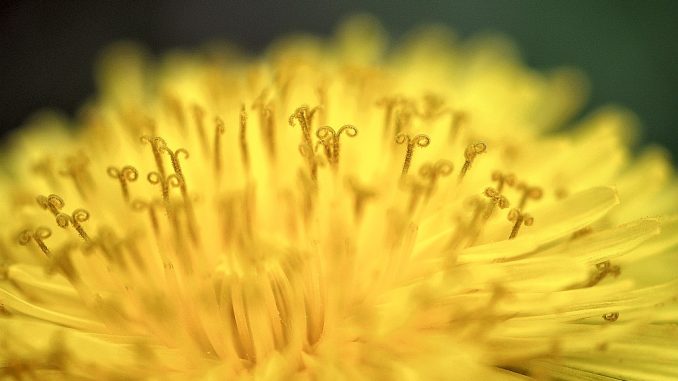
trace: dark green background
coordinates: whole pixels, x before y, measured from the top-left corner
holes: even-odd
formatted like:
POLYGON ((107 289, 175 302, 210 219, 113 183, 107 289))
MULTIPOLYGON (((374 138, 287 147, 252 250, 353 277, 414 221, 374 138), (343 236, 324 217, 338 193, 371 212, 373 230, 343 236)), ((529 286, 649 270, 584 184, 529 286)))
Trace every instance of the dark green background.
POLYGON ((588 73, 592 86, 589 109, 607 103, 617 103, 633 109, 640 117, 645 127, 643 134, 644 142, 660 143, 672 151, 674 159, 678 156, 678 95, 678 1, 403 1, 321 1, 292 2, 230 1, 213 2, 139 1, 0 1, 0 128, 3 133, 19 125, 36 109, 47 106, 57 107, 72 113, 83 100, 93 93, 92 66, 98 51, 112 41, 130 39, 141 41, 157 53, 173 47, 192 47, 207 39, 228 39, 253 52, 259 51, 279 35, 294 31, 305 31, 328 35, 338 20, 357 12, 368 12, 380 18, 391 34, 396 38, 412 27, 432 22, 447 24, 463 36, 488 30, 504 32, 517 41, 529 66, 546 69, 563 65, 575 65, 588 73))

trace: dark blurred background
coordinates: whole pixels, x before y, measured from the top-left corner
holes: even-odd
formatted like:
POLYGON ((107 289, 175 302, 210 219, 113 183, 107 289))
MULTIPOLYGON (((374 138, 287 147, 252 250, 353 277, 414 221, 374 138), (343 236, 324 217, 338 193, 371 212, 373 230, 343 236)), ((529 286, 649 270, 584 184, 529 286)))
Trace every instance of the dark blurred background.
POLYGON ((358 12, 368 12, 380 18, 394 39, 415 26, 434 22, 449 25, 463 36, 485 31, 505 32, 519 44, 528 65, 545 69, 566 65, 576 65, 588 74, 592 87, 588 109, 611 102, 632 108, 644 123, 643 142, 661 143, 673 152, 674 163, 678 157, 678 36, 678 1, 541 1, 475 0, 453 1, 364 0, 333 1, 329 0, 281 1, 114 1, 0 1, 0 129, 3 134, 20 125, 35 110, 44 107, 56 107, 72 114, 81 102, 94 92, 93 65, 99 51, 113 41, 127 39, 139 40, 157 53, 175 47, 193 47, 207 40, 228 39, 250 52, 258 52, 278 36, 289 32, 306 31, 328 36, 339 20, 358 12))

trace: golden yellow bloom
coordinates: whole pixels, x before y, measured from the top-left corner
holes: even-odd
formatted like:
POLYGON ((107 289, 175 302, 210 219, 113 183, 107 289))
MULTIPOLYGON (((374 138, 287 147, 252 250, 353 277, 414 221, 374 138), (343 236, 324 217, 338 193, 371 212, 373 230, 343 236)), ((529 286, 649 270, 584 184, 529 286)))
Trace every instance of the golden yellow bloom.
POLYGON ((155 63, 129 44, 112 49, 100 68, 100 94, 84 107, 76 123, 50 115, 39 116, 11 142, 1 183, 3 226, 0 272, 0 379, 35 380, 304 380, 504 380, 528 378, 574 380, 672 380, 678 378, 676 247, 678 240, 676 181, 661 151, 653 148, 633 160, 626 147, 635 120, 629 113, 611 108, 598 112, 564 133, 555 129, 568 123, 584 96, 582 79, 573 69, 541 74, 524 68, 507 42, 488 38, 459 43, 438 28, 419 33, 389 53, 378 25, 359 17, 342 27, 330 42, 301 36, 276 44, 261 59, 244 58, 229 47, 211 48, 196 54, 174 53, 155 63))

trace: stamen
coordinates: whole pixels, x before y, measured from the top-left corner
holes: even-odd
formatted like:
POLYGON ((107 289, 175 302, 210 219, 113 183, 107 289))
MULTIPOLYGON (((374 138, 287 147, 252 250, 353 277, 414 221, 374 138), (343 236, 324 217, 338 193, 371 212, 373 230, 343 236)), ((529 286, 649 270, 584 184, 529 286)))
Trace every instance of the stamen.
POLYGON ((274 124, 273 110, 272 110, 270 105, 265 105, 264 100, 268 94, 265 89, 255 100, 251 107, 256 110, 259 110, 259 120, 261 133, 264 138, 266 146, 271 158, 275 158, 276 149, 274 131, 275 131, 274 124))
POLYGON ((603 315, 602 314, 602 318, 608 322, 613 322, 617 321, 619 317, 619 313, 617 312, 613 312, 611 313, 607 313, 603 315))
POLYGON ((415 146, 423 147, 427 147, 430 143, 430 137, 426 135, 422 134, 417 135, 413 138, 410 138, 410 136, 405 134, 398 134, 395 139, 395 143, 400 144, 407 143, 407 147, 406 154, 403 166, 401 173, 401 178, 404 178, 407 174, 410 167, 415 146))
POLYGON ((193 109, 194 121, 197 128, 198 132, 199 139, 202 147, 203 153, 206 157, 209 153, 209 146, 206 132, 203 120, 205 113, 203 109, 197 104, 193 104, 193 109))
POLYGON ((19 244, 23 246, 27 246, 32 239, 35 242, 44 254, 49 257, 51 253, 43 241, 51 236, 51 230, 45 227, 38 227, 33 231, 29 230, 25 230, 20 233, 17 239, 19 244))
POLYGON ((455 112, 451 112, 451 117, 449 137, 448 142, 453 143, 456 139, 462 126, 468 121, 468 114, 464 112, 457 111, 455 112))
POLYGON ((464 177, 471 166, 477 155, 481 154, 486 152, 487 148, 486 144, 482 142, 478 142, 480 143, 475 143, 471 144, 466 148, 464 152, 465 162, 463 166, 459 175, 460 182, 464 177))
POLYGON ((156 172, 150 172, 147 176, 147 180, 152 184, 156 185, 160 185, 161 189, 162 198, 166 206, 169 207, 169 191, 171 187, 181 187, 183 182, 181 178, 174 174, 164 177, 160 173, 156 172))
POLYGON ((164 99, 164 104, 171 116, 173 116, 177 123, 183 135, 186 131, 186 119, 182 105, 181 101, 176 96, 169 94, 165 94, 164 99))
POLYGON ((508 220, 514 222, 512 230, 510 234, 509 239, 514 239, 517 235, 521 226, 523 225, 527 226, 531 226, 534 222, 533 217, 528 214, 524 214, 518 209, 513 208, 508 215, 508 220))
POLYGON ((71 242, 67 242, 66 244, 53 251, 50 260, 50 264, 47 270, 47 274, 54 274, 58 269, 72 282, 79 282, 79 277, 71 258, 71 255, 75 245, 71 242))
POLYGON ((523 192, 518 208, 518 209, 523 210, 528 199, 539 200, 543 195, 543 190, 539 187, 529 186, 524 182, 517 185, 518 189, 523 192))
POLYGON ((447 176, 451 174, 453 170, 453 165, 450 161, 446 160, 439 160, 434 164, 430 163, 426 163, 420 168, 419 173, 422 177, 426 178, 429 182, 427 192, 427 197, 429 197, 433 191, 437 183, 439 177, 443 177, 447 176))
POLYGON ((483 194, 491 200, 488 206, 484 215, 484 219, 488 219, 492 213, 495 207, 499 207, 501 209, 505 209, 510 205, 508 199, 496 190, 492 188, 486 188, 483 194))
POLYGON ((122 190, 123 198, 125 202, 129 202, 129 197, 128 182, 133 182, 137 180, 138 176, 138 171, 134 167, 130 166, 126 166, 121 169, 116 168, 111 166, 107 168, 107 174, 112 178, 118 179, 122 190))
POLYGON ((293 112, 290 116, 288 120, 289 125, 293 127, 294 125, 294 120, 296 119, 301 127, 303 143, 307 145, 310 150, 313 146, 311 136, 309 117, 309 109, 307 105, 302 105, 293 112))
POLYGON ((180 156, 184 156, 184 159, 188 159, 190 156, 189 152, 185 148, 180 148, 174 151, 166 147, 162 147, 162 151, 166 153, 170 156, 170 160, 174 171, 176 175, 181 181, 182 191, 186 191, 185 184, 185 178, 181 166, 180 160, 180 156))
POLYGON ((385 109, 383 130, 384 136, 388 136, 390 132, 395 109, 398 104, 402 102, 402 98, 398 96, 388 97, 382 98, 377 101, 376 105, 382 107, 385 109))
POLYGON ((93 184, 91 176, 87 170, 87 166, 89 165, 89 159, 81 153, 66 158, 66 168, 60 171, 59 174, 71 178, 79 194, 82 198, 86 198, 86 188, 90 188, 93 184))
POLYGON ((167 143, 163 138, 155 136, 155 137, 143 136, 139 139, 143 143, 148 143, 151 145, 152 151, 158 172, 163 178, 165 175, 165 171, 161 153, 163 150, 167 148, 167 143))
POLYGON ((158 205, 158 202, 148 202, 141 200, 134 200, 131 205, 134 211, 148 211, 151 224, 155 233, 157 238, 159 230, 159 225, 157 217, 155 210, 156 205, 158 205))
POLYGON ((50 188, 54 189, 58 189, 58 182, 55 173, 54 164, 52 159, 48 157, 45 157, 35 163, 31 168, 34 173, 44 178, 50 188))
POLYGON ((327 124, 327 118, 328 96, 327 85, 326 80, 323 80, 320 85, 316 89, 316 93, 318 97, 319 105, 319 119, 318 121, 319 125, 323 125, 327 124))
POLYGON ((410 214, 414 213, 418 205, 423 194, 429 190, 430 188, 428 184, 424 184, 418 181, 414 181, 409 184, 411 190, 409 207, 408 208, 408 213, 410 214))
POLYGON ((373 190, 364 186, 360 185, 355 178, 348 178, 348 184, 350 188, 354 194, 354 215, 356 219, 361 219, 364 209, 365 203, 367 200, 376 196, 376 192, 373 190))
POLYGON ((450 111, 445 105, 445 101, 443 97, 439 94, 429 92, 423 95, 423 112, 417 112, 417 115, 429 123, 434 122, 438 118, 446 113, 450 111))
POLYGON ((215 171, 218 177, 221 172, 222 161, 221 163, 221 145, 220 143, 221 137, 225 132, 225 127, 223 122, 221 118, 217 117, 215 119, 215 126, 214 149, 214 155, 215 171))
POLYGON ((249 153, 246 138, 247 120, 248 116, 244 104, 242 104, 239 116, 240 134, 240 145, 243 164, 246 171, 249 171, 249 153))
POLYGON ((59 214, 61 209, 65 206, 64 200, 59 196, 54 194, 50 194, 50 195, 46 197, 41 195, 36 198, 38 205, 44 209, 48 210, 55 216, 59 214))
POLYGON ((512 174, 504 174, 499 171, 493 171, 491 178, 493 181, 497 181, 497 190, 500 194, 503 190, 504 185, 514 186, 515 182, 515 176, 512 174))
POLYGON ((407 101, 403 101, 400 109, 396 112, 395 117, 395 132, 396 136, 402 133, 409 130, 412 124, 412 119, 416 112, 416 110, 411 102, 407 101))
POLYGON ((340 152, 340 147, 339 143, 341 134, 345 131, 349 137, 356 137, 359 131, 352 125, 344 125, 335 132, 333 128, 329 126, 320 127, 316 132, 316 136, 318 137, 325 147, 326 153, 328 155, 328 159, 333 168, 337 169, 340 152))
POLYGON ((89 220, 90 215, 88 211, 80 208, 73 211, 72 216, 64 213, 59 213, 56 217, 56 221, 58 226, 62 228, 67 228, 70 224, 84 241, 88 242, 90 241, 89 237, 84 230, 80 224, 88 220, 89 220))
MULTIPOLYGON (((310 149, 311 148, 304 144, 300 144, 298 147, 299 152, 302 157, 306 158, 310 171, 310 177, 314 184, 317 180, 317 171, 318 161, 316 158, 315 151, 310 149)), ((329 153, 329 148, 326 146, 326 153, 329 153)))

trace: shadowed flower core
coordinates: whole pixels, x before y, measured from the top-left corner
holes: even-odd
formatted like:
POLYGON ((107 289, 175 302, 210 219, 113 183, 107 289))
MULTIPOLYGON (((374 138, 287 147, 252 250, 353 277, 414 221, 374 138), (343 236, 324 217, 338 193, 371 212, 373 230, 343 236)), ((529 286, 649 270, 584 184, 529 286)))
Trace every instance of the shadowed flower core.
POLYGON ((632 158, 628 147, 636 119, 628 112, 609 107, 572 123, 585 95, 584 79, 571 68, 542 73, 525 68, 508 41, 488 37, 459 42, 441 28, 425 29, 388 51, 380 27, 367 17, 357 17, 344 24, 329 41, 300 35, 278 42, 259 58, 245 57, 229 46, 211 47, 195 53, 175 52, 153 61, 134 45, 120 44, 107 51, 98 71, 100 89, 73 122, 50 112, 37 116, 6 145, 1 186, 4 223, 0 243, 0 379, 17 380, 499 380, 532 379, 587 380, 672 380, 678 378, 676 247, 678 243, 677 188, 671 166, 660 149, 650 148, 632 158))

